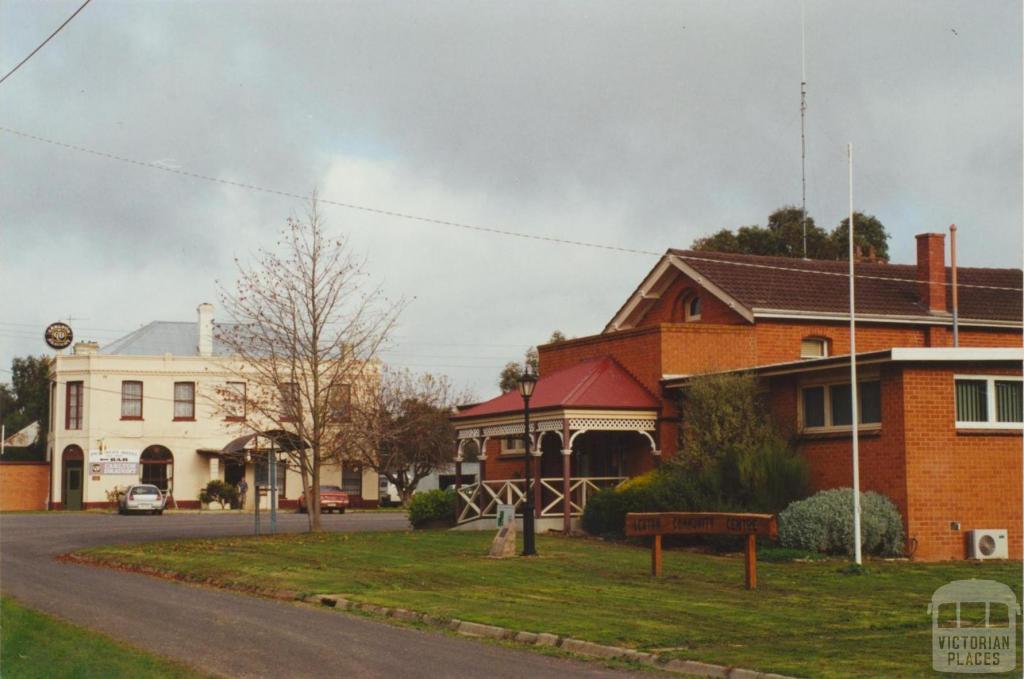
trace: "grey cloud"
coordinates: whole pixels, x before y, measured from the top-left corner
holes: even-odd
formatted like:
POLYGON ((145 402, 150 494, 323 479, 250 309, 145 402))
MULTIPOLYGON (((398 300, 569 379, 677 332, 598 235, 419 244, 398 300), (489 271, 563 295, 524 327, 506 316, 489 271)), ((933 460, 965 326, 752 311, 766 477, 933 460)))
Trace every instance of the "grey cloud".
MULTIPOLYGON (((329 198, 449 219, 658 251, 723 227, 762 222, 773 208, 799 201, 799 4, 795 2, 472 2, 136 3, 109 1, 93 4, 0 89, 0 124, 144 160, 301 194, 332 181, 329 198), (331 178, 331 169, 360 159, 351 172, 379 168, 388 186, 331 178)), ((856 204, 888 225, 896 260, 913 258, 913 234, 960 223, 965 264, 1019 267, 1021 248, 1021 10, 1018 2, 807 2, 809 212, 826 228, 839 223, 847 209, 844 144, 854 142, 856 204)), ((78 308, 98 328, 130 329, 153 318, 182 321, 232 273, 232 259, 271 241, 286 216, 303 210, 300 202, 112 162, 0 134, 0 211, 5 249, 0 270, 3 319, 41 324, 78 308), (25 285, 38 271, 57 268, 72 285, 25 285)), ((496 350, 512 358, 557 327, 575 335, 597 332, 651 264, 650 259, 479 235, 330 208, 331 224, 350 233, 391 296, 417 297, 407 311, 396 361, 425 364, 413 354, 456 355, 433 364, 481 366, 443 369, 486 394, 492 387, 496 350)), ((78 5, 16 1, 0 5, 0 66, 16 62, 78 5)), ((41 350, 37 339, 0 335, 0 366, 16 354, 41 350)))

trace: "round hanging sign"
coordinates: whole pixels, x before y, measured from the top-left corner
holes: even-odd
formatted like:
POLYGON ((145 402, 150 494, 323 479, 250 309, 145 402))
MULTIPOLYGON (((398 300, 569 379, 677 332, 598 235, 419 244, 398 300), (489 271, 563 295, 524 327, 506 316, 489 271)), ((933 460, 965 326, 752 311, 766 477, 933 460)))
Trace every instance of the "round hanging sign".
POLYGON ((63 349, 71 345, 73 338, 73 333, 71 328, 68 324, 61 322, 57 322, 49 325, 45 330, 44 337, 46 344, 52 348, 57 349, 63 349))

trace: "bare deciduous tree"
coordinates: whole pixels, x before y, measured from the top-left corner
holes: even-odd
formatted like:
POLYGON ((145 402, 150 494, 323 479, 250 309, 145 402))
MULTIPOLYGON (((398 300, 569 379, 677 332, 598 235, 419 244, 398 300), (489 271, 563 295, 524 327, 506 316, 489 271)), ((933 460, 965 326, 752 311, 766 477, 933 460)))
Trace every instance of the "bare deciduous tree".
POLYGON ((396 370, 384 368, 376 389, 364 391, 352 399, 352 436, 349 440, 349 457, 385 476, 396 488, 405 506, 421 480, 453 459, 455 432, 449 420, 452 408, 456 403, 470 400, 467 394, 457 392, 445 376, 435 376, 428 373, 417 376, 407 370, 396 370))
POLYGON ((363 261, 355 259, 344 240, 327 236, 314 192, 304 219, 289 219, 274 249, 259 249, 250 265, 236 260, 238 279, 232 292, 222 287, 221 300, 235 324, 223 326, 217 337, 232 357, 226 363, 228 370, 247 385, 243 394, 235 392, 223 394, 244 419, 244 426, 253 433, 282 432, 306 443, 286 452, 289 464, 300 472, 311 531, 320 530, 319 489, 322 464, 339 462, 351 424, 350 401, 362 390, 372 390, 380 369, 376 356, 394 324, 403 302, 386 302, 378 288, 368 283, 363 261))

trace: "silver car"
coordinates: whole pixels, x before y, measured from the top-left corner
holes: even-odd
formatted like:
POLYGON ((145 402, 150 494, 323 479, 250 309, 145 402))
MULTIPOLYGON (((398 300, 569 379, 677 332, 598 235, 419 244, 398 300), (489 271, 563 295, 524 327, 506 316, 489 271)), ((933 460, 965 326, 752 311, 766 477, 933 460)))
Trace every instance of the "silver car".
POLYGON ((147 484, 130 485, 119 500, 119 514, 127 514, 131 512, 150 512, 158 515, 162 514, 166 500, 164 496, 156 486, 147 484))

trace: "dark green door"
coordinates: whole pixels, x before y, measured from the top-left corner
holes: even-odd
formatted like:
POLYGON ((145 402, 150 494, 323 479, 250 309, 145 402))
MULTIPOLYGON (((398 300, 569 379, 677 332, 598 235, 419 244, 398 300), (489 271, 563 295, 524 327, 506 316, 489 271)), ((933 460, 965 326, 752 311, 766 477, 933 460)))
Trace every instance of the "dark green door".
POLYGON ((65 489, 65 495, 66 509, 73 510, 82 510, 82 493, 83 469, 81 460, 80 461, 69 462, 66 470, 65 489))

